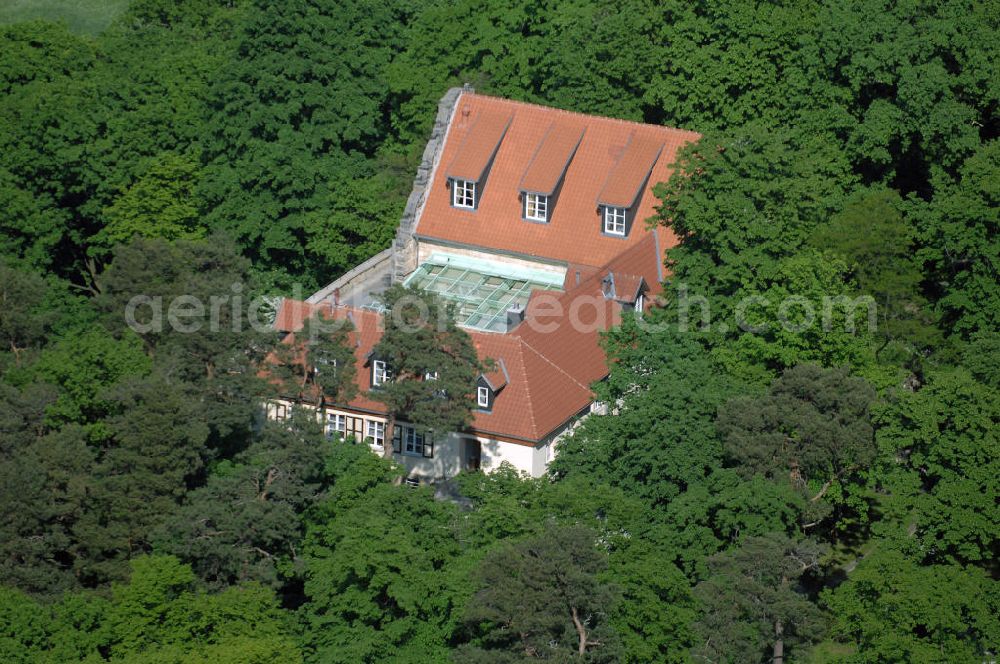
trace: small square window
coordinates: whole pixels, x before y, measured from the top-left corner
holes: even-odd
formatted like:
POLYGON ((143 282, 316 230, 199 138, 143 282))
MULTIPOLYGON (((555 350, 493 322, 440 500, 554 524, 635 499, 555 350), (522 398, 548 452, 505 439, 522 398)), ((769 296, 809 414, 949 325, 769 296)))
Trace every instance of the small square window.
POLYGON ((452 185, 452 203, 454 207, 474 209, 476 200, 476 183, 472 181, 455 179, 452 185))
POLYGON ((604 207, 604 232, 608 234, 625 236, 626 228, 626 209, 618 207, 604 207))
POLYGON ((434 380, 438 380, 439 375, 437 371, 429 371, 424 374, 424 379, 428 381, 434 380))
POLYGON ((328 438, 332 438, 337 435, 342 438, 346 438, 347 420, 346 416, 342 414, 330 413, 328 417, 326 432, 328 438))
POLYGON ((525 218, 532 221, 547 222, 547 217, 548 197, 542 195, 529 193, 525 195, 525 218))
POLYGON ((386 423, 374 420, 368 420, 366 426, 366 437, 370 443, 380 447, 384 445, 385 428, 385 424, 386 423))
POLYGON ((392 380, 392 372, 389 370, 385 361, 377 360, 373 360, 372 383, 373 386, 379 386, 392 380))
POLYGON ((490 404, 490 391, 488 387, 479 386, 477 392, 477 403, 479 407, 484 408, 489 408, 490 404))

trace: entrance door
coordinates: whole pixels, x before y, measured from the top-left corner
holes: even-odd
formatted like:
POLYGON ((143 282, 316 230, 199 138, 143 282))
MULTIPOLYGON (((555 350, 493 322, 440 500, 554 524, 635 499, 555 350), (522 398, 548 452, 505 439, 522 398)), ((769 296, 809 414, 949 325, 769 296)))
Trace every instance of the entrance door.
POLYGON ((465 438, 463 442, 464 451, 463 456, 463 464, 465 469, 473 471, 479 470, 480 466, 481 450, 481 445, 478 439, 471 439, 465 438))

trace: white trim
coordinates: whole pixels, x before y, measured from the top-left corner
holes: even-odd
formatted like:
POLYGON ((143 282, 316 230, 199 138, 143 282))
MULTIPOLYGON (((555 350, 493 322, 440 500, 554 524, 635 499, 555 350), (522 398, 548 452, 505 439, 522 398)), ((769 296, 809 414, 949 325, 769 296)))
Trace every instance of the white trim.
POLYGON ((626 208, 607 206, 604 209, 603 222, 603 228, 604 232, 611 235, 624 236, 626 232, 626 208))
POLYGON ((372 381, 372 386, 378 386, 390 381, 391 381, 392 377, 391 371, 389 370, 385 361, 379 360, 373 360, 372 381))
POLYGON ((490 390, 488 387, 478 386, 477 393, 477 403, 479 407, 484 408, 489 408, 490 390))
POLYGON ((332 438, 336 432, 342 439, 346 437, 346 431, 347 417, 345 414, 337 413, 328 413, 327 417, 326 432, 327 438, 332 438))
POLYGON ((544 195, 532 193, 525 193, 525 219, 532 221, 543 222, 548 222, 548 205, 549 197, 544 195))
POLYGON ((376 420, 368 419, 366 423, 365 437, 370 440, 373 445, 380 447, 384 447, 385 429, 385 422, 376 420))
POLYGON ((452 183, 452 205, 457 208, 474 209, 476 201, 476 184, 474 181, 454 179, 452 183))

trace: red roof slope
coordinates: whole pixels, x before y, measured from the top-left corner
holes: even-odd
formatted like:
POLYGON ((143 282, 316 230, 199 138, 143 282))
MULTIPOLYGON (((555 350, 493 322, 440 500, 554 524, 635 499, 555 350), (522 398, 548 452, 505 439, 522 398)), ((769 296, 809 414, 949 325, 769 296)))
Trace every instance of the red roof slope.
POLYGON ((609 175, 597 199, 598 204, 617 207, 630 208, 642 192, 641 187, 646 181, 663 147, 663 139, 637 136, 633 133, 623 154, 609 175))
POLYGON ((549 195, 554 193, 572 157, 579 145, 585 129, 553 123, 540 144, 521 181, 520 191, 549 195))
MULTIPOLYGON (((382 330, 381 316, 375 312, 347 307, 336 307, 320 306, 286 298, 282 301, 275 324, 276 329, 290 332, 282 342, 292 344, 296 341, 295 331, 300 330, 305 319, 319 311, 325 318, 349 319, 354 329, 349 335, 349 343, 354 344, 354 353, 357 370, 355 381, 357 396, 348 404, 353 408, 366 411, 380 413, 384 412, 384 406, 368 398, 367 393, 371 388, 369 371, 364 368, 367 356, 381 338, 382 330)), ((266 362, 273 362, 277 359, 273 355, 267 358, 266 362)))
POLYGON ((301 328, 305 320, 312 316, 319 307, 307 302, 288 299, 287 298, 282 300, 276 315, 274 326, 277 330, 288 332, 296 332, 301 328))
MULTIPOLYGON (((590 384, 607 376, 606 358, 600 344, 601 332, 620 321, 621 304, 604 296, 601 283, 608 274, 627 275, 646 283, 652 296, 660 291, 658 243, 654 234, 647 234, 643 239, 600 269, 590 271, 580 282, 563 293, 536 291, 528 304, 524 321, 509 334, 468 330, 480 358, 495 362, 485 377, 498 392, 491 412, 474 411, 472 429, 481 434, 530 444, 542 440, 587 407, 592 399, 590 384)), ((358 396, 345 406, 351 409, 382 414, 385 407, 368 397, 370 373, 366 363, 382 332, 381 316, 373 312, 345 307, 303 307, 297 302, 285 299, 278 315, 290 329, 300 329, 302 319, 317 309, 338 318, 350 318, 354 326, 350 341, 355 344, 358 396)))
MULTIPOLYGON (((459 97, 440 160, 441 165, 465 162, 466 142, 488 144, 490 140, 470 138, 484 127, 505 125, 508 117, 512 117, 495 155, 475 210, 452 208, 447 177, 458 172, 456 168, 440 168, 432 182, 415 232, 422 237, 589 266, 602 266, 650 233, 642 221, 654 215, 657 201, 651 190, 654 184, 667 180, 678 148, 700 137, 694 132, 586 115, 465 92, 459 97), (650 146, 662 146, 635 204, 635 222, 627 239, 603 235, 597 202, 607 184, 609 194, 630 188, 637 171, 643 176, 650 146), (583 131, 583 136, 570 159, 548 223, 524 222, 519 191, 528 184, 545 190, 553 180, 563 149, 548 151, 547 136, 570 136, 583 131), (622 161, 633 143, 637 152, 636 163, 622 161), (545 155, 543 164, 535 168, 535 155, 545 155)), ((472 167, 466 175, 479 177, 472 167)))
MULTIPOLYGON (((620 321, 621 307, 617 302, 604 296, 602 282, 609 272, 625 272, 641 277, 649 286, 649 296, 659 293, 661 288, 658 278, 658 258, 654 236, 650 233, 641 241, 575 287, 559 295, 557 308, 537 297, 529 301, 525 322, 512 332, 542 356, 571 376, 577 383, 588 386, 607 375, 606 357, 600 344, 600 333, 620 321), (563 315, 552 315, 555 310, 563 315)), ((561 396, 549 395, 550 403, 558 408, 561 396)))
POLYGON ((446 171, 447 177, 476 181, 480 181, 486 169, 493 157, 511 122, 512 113, 499 110, 488 109, 477 117, 472 128, 466 135, 446 171))

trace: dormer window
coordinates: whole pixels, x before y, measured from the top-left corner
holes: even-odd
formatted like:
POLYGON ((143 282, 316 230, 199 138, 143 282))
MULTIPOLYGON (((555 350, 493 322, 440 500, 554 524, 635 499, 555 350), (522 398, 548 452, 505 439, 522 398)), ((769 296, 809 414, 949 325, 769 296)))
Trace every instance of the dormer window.
POLYGON ((615 166, 609 174, 601 191, 597 197, 596 203, 602 211, 602 229, 604 234, 610 236, 627 237, 631 220, 630 216, 634 214, 643 197, 652 169, 657 161, 664 145, 662 138, 635 130, 630 136, 615 166))
POLYGON ((480 385, 477 389, 477 404, 480 409, 490 409, 490 391, 489 387, 480 385))
POLYGON ((381 360, 373 360, 372 365, 372 386, 377 386, 382 385, 392 380, 392 374, 388 367, 386 362, 381 360))
POLYGON ((527 221, 541 223, 549 223, 557 205, 565 174, 584 135, 584 129, 573 121, 562 120, 550 125, 537 147, 522 177, 519 188, 522 200, 522 218, 527 221))
POLYGON ((532 193, 525 193, 525 209, 524 216, 526 220, 540 222, 548 222, 548 196, 532 193))
POLYGON ((616 207, 606 206, 604 210, 603 227, 604 233, 612 235, 624 236, 626 232, 626 209, 621 207, 616 207))
POLYGON ((451 188, 451 207, 469 210, 477 209, 487 183, 494 159, 513 118, 513 114, 510 110, 498 111, 483 109, 475 114, 475 118, 462 140, 454 157, 445 170, 445 174, 451 188))
POLYGON ((329 370, 335 377, 338 369, 338 362, 336 358, 332 359, 322 357, 317 359, 316 364, 313 369, 313 373, 317 375, 324 371, 329 370))
POLYGON ((457 208, 474 209, 476 201, 476 182, 468 180, 454 179, 452 185, 452 205, 457 208))

